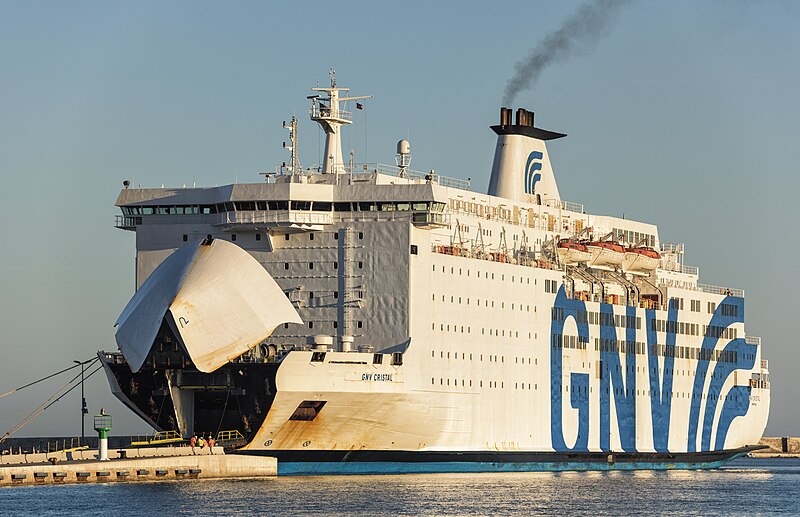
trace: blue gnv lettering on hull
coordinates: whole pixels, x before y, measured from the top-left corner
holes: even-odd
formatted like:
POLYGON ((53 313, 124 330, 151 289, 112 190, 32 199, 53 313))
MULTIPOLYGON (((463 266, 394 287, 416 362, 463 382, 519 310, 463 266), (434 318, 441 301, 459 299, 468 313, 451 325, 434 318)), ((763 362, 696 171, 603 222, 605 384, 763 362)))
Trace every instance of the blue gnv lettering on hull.
POLYGON ((653 444, 656 452, 667 452, 670 426, 674 364, 676 331, 678 316, 676 304, 670 302, 666 325, 666 342, 662 345, 658 345, 656 311, 651 309, 645 311, 647 343, 648 373, 650 389, 650 396, 653 444), (663 356, 663 364, 659 365, 659 356, 663 356), (663 347, 663 351, 658 349, 663 347))
POLYGON ((635 345, 636 325, 636 307, 627 307, 626 316, 626 338, 624 343, 618 340, 612 305, 602 303, 600 307, 600 355, 601 359, 600 374, 600 448, 605 451, 610 451, 611 420, 610 401, 614 400, 621 446, 625 452, 636 452, 636 363, 635 345), (620 354, 625 354, 625 365, 621 365, 620 354), (625 374, 625 381, 623 384, 623 370, 625 374))
POLYGON ((579 318, 579 314, 586 315, 586 307, 584 302, 567 298, 563 285, 557 293, 551 320, 551 337, 550 341, 551 359, 551 439, 553 449, 557 451, 587 451, 589 435, 589 375, 584 373, 570 373, 570 404, 572 408, 578 410, 578 433, 574 447, 568 447, 565 443, 562 424, 563 396, 564 389, 562 385, 563 353, 560 345, 557 341, 563 334, 564 325, 568 318, 572 318, 576 324, 579 338, 586 343, 589 339, 589 328, 585 318, 579 318))
POLYGON ((700 414, 703 404, 705 404, 700 450, 722 449, 729 428, 735 416, 742 416, 747 413, 750 390, 749 386, 735 386, 728 393, 719 418, 715 440, 712 446, 711 439, 714 417, 718 401, 723 397, 722 388, 729 376, 737 369, 751 370, 755 365, 757 346, 746 344, 743 339, 732 339, 723 350, 735 354, 736 363, 715 361, 709 388, 705 398, 702 397, 708 371, 711 366, 711 359, 722 332, 734 324, 744 322, 744 298, 728 295, 719 303, 709 323, 709 330, 703 340, 702 349, 695 376, 689 420, 689 428, 687 450, 693 453, 697 448, 697 438, 700 414))
MULTIPOLYGON (((733 339, 721 350, 714 352, 720 336, 731 324, 743 321, 743 299, 729 296, 720 303, 709 323, 709 331, 703 342, 697 364, 689 416, 688 452, 697 452, 698 431, 700 431, 700 451, 724 449, 726 436, 734 418, 748 413, 751 390, 749 386, 734 386, 726 394, 723 390, 726 381, 735 370, 752 370, 755 365, 757 347, 746 343, 744 339, 733 339), (713 444, 712 435, 718 401, 723 401, 717 424, 713 444), (707 393, 703 392, 709 369, 713 369, 707 393), (702 429, 698 429, 701 411, 703 410, 702 429)), ((553 449, 560 452, 587 451, 590 427, 589 374, 564 371, 563 333, 566 322, 572 319, 577 327, 578 341, 589 342, 589 333, 585 302, 568 298, 562 285, 557 294, 553 307, 551 327, 551 440, 553 449), (569 373, 570 406, 578 411, 578 429, 575 444, 571 447, 565 443, 563 421, 565 378, 569 373)), ((600 363, 599 420, 600 450, 611 451, 611 402, 613 398, 621 447, 625 452, 637 452, 636 433, 636 307, 625 307, 625 342, 619 340, 613 306, 601 303, 599 350, 600 363), (625 354, 624 368, 621 354, 625 354)), ((666 323, 659 329, 656 310, 645 310, 646 348, 653 444, 656 452, 668 452, 673 394, 674 363, 677 355, 676 338, 679 328, 677 303, 669 303, 666 323), (658 344, 658 330, 663 330, 666 337, 664 343, 658 344)))

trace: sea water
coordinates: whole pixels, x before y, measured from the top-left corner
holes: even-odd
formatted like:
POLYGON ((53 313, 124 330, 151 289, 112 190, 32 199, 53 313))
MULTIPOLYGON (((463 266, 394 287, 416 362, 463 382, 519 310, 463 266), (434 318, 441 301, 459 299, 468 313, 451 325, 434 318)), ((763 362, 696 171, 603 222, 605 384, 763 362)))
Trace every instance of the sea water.
POLYGON ((185 481, 49 486, 12 487, 0 489, 0 515, 253 515, 529 515, 785 515, 800 514, 800 459, 740 459, 716 470, 700 471, 663 471, 464 474, 283 477, 258 479, 185 481))

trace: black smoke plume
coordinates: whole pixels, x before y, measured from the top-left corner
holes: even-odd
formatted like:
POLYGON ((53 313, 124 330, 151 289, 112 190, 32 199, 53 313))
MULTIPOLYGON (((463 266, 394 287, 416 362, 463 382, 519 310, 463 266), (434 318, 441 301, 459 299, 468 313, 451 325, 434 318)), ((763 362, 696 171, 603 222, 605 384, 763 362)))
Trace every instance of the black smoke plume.
POLYGON ((537 81, 543 70, 552 64, 564 60, 577 50, 584 50, 596 44, 609 30, 615 20, 619 8, 633 0, 594 0, 581 5, 575 13, 565 20, 562 26, 544 38, 525 59, 516 63, 516 73, 509 79, 504 92, 503 105, 510 106, 519 92, 531 88, 537 81))

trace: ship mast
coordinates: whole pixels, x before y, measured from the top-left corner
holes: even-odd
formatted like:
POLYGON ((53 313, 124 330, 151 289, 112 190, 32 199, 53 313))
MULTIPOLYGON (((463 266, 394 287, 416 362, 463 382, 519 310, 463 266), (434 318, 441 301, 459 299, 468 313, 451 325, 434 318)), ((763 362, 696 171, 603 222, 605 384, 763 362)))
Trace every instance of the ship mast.
POLYGON ((347 124, 352 124, 352 113, 339 108, 341 102, 371 98, 371 96, 340 97, 340 92, 347 93, 350 88, 340 88, 336 86, 335 71, 331 68, 329 72, 331 85, 327 88, 320 87, 312 88, 313 91, 326 93, 329 97, 323 98, 318 95, 313 95, 309 97, 312 103, 310 114, 311 120, 318 122, 325 133, 325 152, 322 165, 322 172, 328 174, 339 174, 345 172, 341 146, 340 127, 347 124))

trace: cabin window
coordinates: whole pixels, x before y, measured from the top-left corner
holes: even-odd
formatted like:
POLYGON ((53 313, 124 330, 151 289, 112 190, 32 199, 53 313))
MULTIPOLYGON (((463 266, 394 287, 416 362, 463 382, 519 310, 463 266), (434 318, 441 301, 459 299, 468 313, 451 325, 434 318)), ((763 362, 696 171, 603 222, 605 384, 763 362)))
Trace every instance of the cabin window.
POLYGON ((187 242, 188 240, 188 235, 184 234, 182 238, 183 242, 187 242))
POLYGON ((260 241, 261 239, 261 235, 260 233, 256 233, 255 238, 256 241, 260 241))

